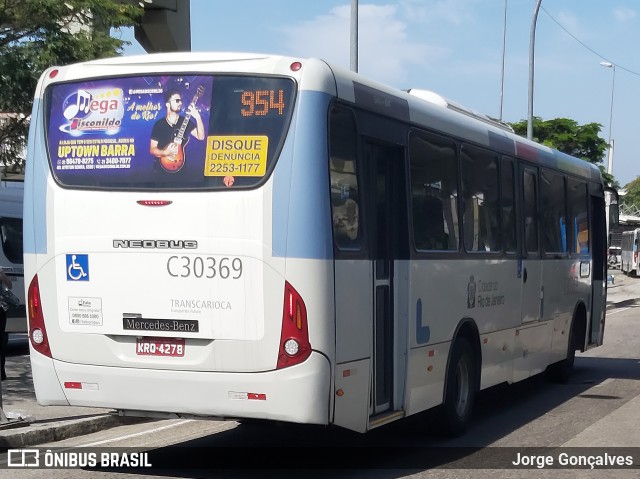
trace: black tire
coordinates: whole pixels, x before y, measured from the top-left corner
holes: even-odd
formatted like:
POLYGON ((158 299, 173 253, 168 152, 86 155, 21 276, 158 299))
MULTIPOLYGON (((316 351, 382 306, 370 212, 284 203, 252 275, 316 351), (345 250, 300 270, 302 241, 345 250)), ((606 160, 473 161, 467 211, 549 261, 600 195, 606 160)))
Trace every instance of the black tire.
POLYGON ((442 433, 450 437, 458 436, 467 430, 471 420, 478 388, 477 367, 475 363, 472 346, 467 338, 459 338, 454 343, 450 361, 446 375, 445 396, 442 408, 441 425, 442 433))
POLYGON ((578 348, 574 332, 573 324, 572 322, 567 349, 567 355, 565 359, 549 366, 547 370, 547 376, 551 381, 562 384, 567 384, 569 381, 573 371, 575 359, 575 353, 578 348))

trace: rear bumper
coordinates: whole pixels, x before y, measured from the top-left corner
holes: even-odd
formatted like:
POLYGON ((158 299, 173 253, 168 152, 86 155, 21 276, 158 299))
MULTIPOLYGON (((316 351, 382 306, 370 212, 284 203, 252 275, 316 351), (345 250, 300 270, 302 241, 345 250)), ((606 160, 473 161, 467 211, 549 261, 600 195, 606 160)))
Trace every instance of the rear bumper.
POLYGON ((255 418, 314 424, 327 424, 329 417, 330 385, 330 366, 328 360, 321 354, 315 352, 303 363, 286 369, 257 373, 225 373, 125 368, 79 365, 55 360, 39 362, 39 367, 51 369, 46 376, 59 378, 58 389, 49 387, 49 394, 35 381, 36 394, 40 405, 59 404, 61 390, 71 406, 101 407, 122 410, 185 414, 230 418, 255 418), (76 389, 64 388, 64 382, 81 383, 83 388, 76 389))

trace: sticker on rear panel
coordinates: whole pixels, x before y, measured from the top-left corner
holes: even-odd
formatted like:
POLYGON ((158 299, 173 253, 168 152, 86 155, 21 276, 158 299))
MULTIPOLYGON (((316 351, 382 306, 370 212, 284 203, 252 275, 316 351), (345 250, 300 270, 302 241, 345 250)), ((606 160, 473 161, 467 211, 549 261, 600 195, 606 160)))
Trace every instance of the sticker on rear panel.
POLYGON ((103 322, 102 306, 102 302, 101 298, 81 297, 68 297, 68 307, 70 323, 74 325, 102 326, 103 322))
POLYGON ((266 173, 268 145, 268 137, 263 135, 245 135, 243 136, 209 136, 207 140, 206 159, 204 171, 204 176, 219 176, 223 177, 236 176, 263 177, 266 173))
POLYGON ((66 254, 66 261, 67 281, 89 281, 89 269, 88 254, 66 254))

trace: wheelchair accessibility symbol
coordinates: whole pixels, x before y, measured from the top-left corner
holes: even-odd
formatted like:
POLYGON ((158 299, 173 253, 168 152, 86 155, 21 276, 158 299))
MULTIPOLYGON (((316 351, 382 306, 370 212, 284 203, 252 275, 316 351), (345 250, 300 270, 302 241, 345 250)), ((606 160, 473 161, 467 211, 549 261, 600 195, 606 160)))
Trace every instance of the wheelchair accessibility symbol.
POLYGON ((67 278, 68 281, 89 281, 89 275, 88 254, 66 254, 67 278))

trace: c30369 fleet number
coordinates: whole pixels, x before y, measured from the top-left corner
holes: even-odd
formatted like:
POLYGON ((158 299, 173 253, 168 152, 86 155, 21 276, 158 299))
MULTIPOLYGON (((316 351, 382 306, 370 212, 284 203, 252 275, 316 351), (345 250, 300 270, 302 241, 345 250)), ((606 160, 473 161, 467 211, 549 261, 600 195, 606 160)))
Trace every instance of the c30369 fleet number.
POLYGON ((218 258, 210 256, 170 256, 167 262, 167 270, 170 276, 186 278, 190 277, 211 279, 215 278, 226 279, 238 279, 242 276, 243 270, 243 266, 242 259, 237 257, 224 257, 218 258))

